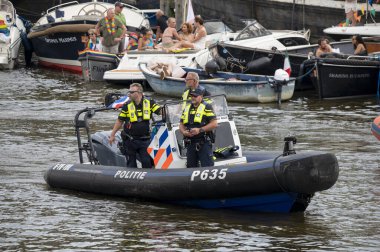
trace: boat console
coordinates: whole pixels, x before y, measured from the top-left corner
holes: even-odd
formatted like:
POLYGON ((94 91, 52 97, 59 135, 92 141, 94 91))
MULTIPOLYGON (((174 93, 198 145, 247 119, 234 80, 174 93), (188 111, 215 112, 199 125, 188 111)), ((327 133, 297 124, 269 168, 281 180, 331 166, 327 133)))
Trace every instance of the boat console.
MULTIPOLYGON (((184 142, 183 135, 180 133, 179 126, 182 109, 184 105, 182 101, 179 102, 167 103, 163 106, 161 118, 155 118, 155 122, 152 125, 151 142, 148 150, 153 160, 156 169, 186 168, 186 146, 184 142)), ((83 156, 83 152, 87 153, 88 160, 91 164, 126 166, 126 161, 121 148, 121 138, 120 133, 116 135, 117 144, 110 145, 108 142, 110 131, 104 131, 93 133, 90 132, 90 119, 94 118, 95 114, 102 111, 114 111, 108 106, 99 108, 87 108, 78 112, 74 121, 78 143, 80 162, 84 163, 83 156), (82 137, 82 129, 86 131, 82 137), (84 137, 88 139, 82 139, 84 137)), ((229 112, 225 96, 219 95, 210 97, 218 122, 218 127, 215 132, 215 140, 213 146, 214 150, 224 150, 231 153, 220 155, 216 155, 215 166, 246 163, 247 159, 243 157, 241 145, 237 129, 232 117, 229 112)), ((107 106, 111 103, 108 99, 107 106)))

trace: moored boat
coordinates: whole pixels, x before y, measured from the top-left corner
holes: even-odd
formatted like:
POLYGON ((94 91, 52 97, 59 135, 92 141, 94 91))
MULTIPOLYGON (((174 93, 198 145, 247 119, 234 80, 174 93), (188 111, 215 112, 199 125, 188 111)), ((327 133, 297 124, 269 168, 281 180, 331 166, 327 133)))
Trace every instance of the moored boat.
POLYGON ((12 2, 5 0, 0 2, 0 69, 13 69, 17 63, 17 59, 19 55, 19 49, 23 39, 23 35, 26 35, 26 29, 22 20, 18 16, 12 2))
POLYGON ((311 78, 314 84, 320 99, 348 97, 363 96, 375 96, 379 91, 379 76, 380 62, 377 56, 366 56, 344 55, 334 54, 331 56, 337 56, 341 58, 317 58, 308 60, 303 63, 306 72, 308 68, 312 68, 316 67, 316 73, 313 73, 311 78))
MULTIPOLYGON (((222 42, 211 47, 210 50, 213 57, 218 61, 220 57, 223 62, 223 68, 227 71, 239 73, 248 73, 266 75, 273 75, 276 69, 283 68, 286 56, 288 56, 291 69, 291 77, 298 77, 305 74, 302 63, 310 57, 310 54, 314 54, 319 45, 316 44, 291 47, 292 48, 284 47, 281 50, 276 47, 269 49, 264 49, 258 48, 254 45, 250 46, 222 42)), ((351 41, 346 41, 342 42, 334 42, 330 45, 336 50, 343 54, 353 54, 354 50, 351 41)), ((301 79, 296 81, 296 90, 305 90, 314 88, 310 80, 301 79)))
POLYGON ((120 59, 116 54, 112 54, 91 50, 87 49, 78 53, 79 55, 78 59, 81 63, 82 73, 83 78, 87 81, 103 81, 103 76, 106 71, 116 68, 120 59))
MULTIPOLYGON (((115 7, 112 3, 99 2, 95 1, 84 3, 73 2, 58 5, 47 10, 45 15, 39 19, 28 34, 28 38, 31 40, 40 65, 52 68, 62 69, 74 72, 81 73, 81 65, 78 59, 78 52, 84 50, 87 33, 90 28, 94 28, 97 22, 105 16, 107 9, 115 7)), ((131 6, 125 5, 123 12, 126 18, 127 27, 128 31, 135 31, 144 27, 149 27, 149 22, 139 10, 131 6)))
MULTIPOLYGON (((52 188, 62 188, 87 192, 150 200, 187 206, 213 209, 217 208, 249 211, 274 212, 304 212, 315 192, 326 190, 333 186, 337 180, 339 172, 339 166, 336 158, 333 154, 322 152, 314 152, 296 153, 293 146, 296 142, 295 138, 289 137, 285 139, 284 152, 259 151, 248 153, 242 152, 240 141, 235 124, 229 112, 224 96, 211 97, 219 125, 215 133, 215 148, 228 147, 226 155, 218 156, 214 167, 186 168, 186 147, 183 143, 179 128, 179 115, 183 102, 170 103, 163 105, 162 118, 153 125, 151 144, 148 149, 154 161, 155 169, 137 168, 125 168, 125 158, 116 145, 109 145, 108 137, 111 132, 99 132, 91 134, 89 119, 95 120, 95 116, 101 112, 114 110, 107 107, 95 108, 87 108, 79 111, 75 117, 75 124, 78 141, 80 164, 64 163, 54 165, 45 172, 45 180, 52 188), (87 153, 87 157, 91 163, 84 163, 83 153, 87 153), (85 139, 81 138, 84 129, 85 139)), ((120 142, 120 134, 116 138, 120 142)))
MULTIPOLYGON (((200 50, 175 49, 170 52, 163 51, 160 49, 151 49, 149 50, 132 50, 127 52, 116 69, 108 71, 104 74, 104 78, 107 82, 114 83, 119 83, 144 82, 145 84, 145 78, 137 65, 141 62, 148 62, 159 58, 162 61, 169 61, 182 66, 186 66, 203 67, 210 58, 208 50, 204 49, 200 50)), ((237 34, 224 23, 219 20, 206 20, 204 24, 207 32, 206 41, 206 47, 220 41, 226 41, 233 40, 237 34)))
MULTIPOLYGON (((284 70, 286 77, 279 75, 277 79, 273 76, 254 75, 223 72, 218 72, 210 74, 201 69, 191 68, 187 68, 183 68, 184 73, 191 72, 197 72, 200 78, 199 84, 207 89, 213 95, 221 94, 226 95, 227 101, 242 102, 248 102, 252 103, 257 102, 261 103, 274 102, 279 102, 289 100, 293 96, 295 85, 295 78, 290 78, 284 70)), ((144 75, 150 86, 156 93, 172 97, 181 97, 185 88, 185 81, 184 77, 176 77, 166 76, 163 80, 160 75, 149 69, 146 63, 140 63, 140 70, 144 75)))

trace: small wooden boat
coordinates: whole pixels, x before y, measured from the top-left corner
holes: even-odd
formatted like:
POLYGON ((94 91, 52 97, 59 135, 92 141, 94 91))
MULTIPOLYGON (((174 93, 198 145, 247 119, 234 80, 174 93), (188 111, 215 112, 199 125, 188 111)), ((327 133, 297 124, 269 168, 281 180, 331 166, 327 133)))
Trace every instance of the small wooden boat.
MULTIPOLYGON (((218 126, 216 130, 214 147, 222 150, 215 160, 215 167, 186 168, 186 153, 187 147, 179 130, 179 119, 183 102, 168 103, 163 106, 162 118, 153 125, 151 140, 148 150, 155 165, 155 169, 126 167, 126 161, 117 144, 110 145, 108 140, 110 132, 99 131, 94 134, 90 131, 90 125, 95 125, 96 115, 114 111, 113 103, 107 107, 87 108, 80 111, 76 114, 74 121, 78 143, 80 164, 66 163, 55 164, 45 172, 45 180, 52 188, 61 188, 94 193, 149 200, 186 206, 211 209, 229 209, 256 212, 304 212, 315 192, 326 190, 333 186, 338 179, 339 167, 335 154, 313 151, 297 153, 293 146, 297 140, 293 137, 285 138, 284 152, 267 151, 243 152, 236 126, 230 113, 224 96, 212 96, 212 105, 218 121, 218 126), (84 162, 83 154, 87 154, 89 163, 84 162)), ((121 138, 119 133, 115 138, 120 144, 121 138)))
POLYGON ((379 116, 375 118, 371 125, 371 131, 374 136, 380 141, 380 116, 379 116))
MULTIPOLYGON (((295 84, 295 78, 291 78, 287 81, 276 81, 273 76, 256 75, 235 73, 219 72, 209 74, 203 70, 194 68, 181 68, 186 72, 197 72, 200 78, 200 84, 204 87, 213 95, 222 94, 226 95, 228 101, 255 103, 253 102, 264 103, 289 100, 293 96, 295 84)), ((161 80, 161 76, 148 68, 146 63, 140 63, 140 68, 151 88, 157 93, 173 97, 181 97, 185 89, 185 78, 167 77, 161 80)))
POLYGON ((92 50, 86 49, 87 50, 80 51, 78 59, 81 63, 82 71, 83 78, 87 81, 103 81, 103 77, 105 72, 116 68, 119 61, 120 60, 116 54, 111 54, 92 50))

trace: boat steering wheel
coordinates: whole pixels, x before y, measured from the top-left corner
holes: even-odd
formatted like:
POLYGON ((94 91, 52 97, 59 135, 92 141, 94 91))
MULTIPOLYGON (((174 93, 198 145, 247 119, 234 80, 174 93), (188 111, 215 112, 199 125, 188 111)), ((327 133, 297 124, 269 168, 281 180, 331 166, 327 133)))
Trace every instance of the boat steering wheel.
POLYGON ((94 2, 86 5, 81 8, 78 13, 78 16, 87 15, 99 16, 103 17, 107 10, 107 7, 98 3, 94 2))

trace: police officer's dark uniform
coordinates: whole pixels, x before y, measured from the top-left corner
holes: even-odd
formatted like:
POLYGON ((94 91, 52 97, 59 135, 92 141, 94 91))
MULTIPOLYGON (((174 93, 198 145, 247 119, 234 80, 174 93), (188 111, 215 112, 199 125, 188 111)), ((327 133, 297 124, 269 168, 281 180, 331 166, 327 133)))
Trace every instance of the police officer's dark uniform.
MULTIPOLYGON (((212 132, 203 132, 202 127, 208 124, 213 120, 216 120, 216 116, 211 105, 203 100, 196 109, 193 104, 189 103, 186 106, 181 117, 181 123, 189 130, 193 128, 201 128, 201 130, 199 134, 189 138, 184 138, 185 142, 187 146, 187 167, 198 167, 200 162, 202 167, 210 166, 214 166, 212 147, 212 141, 213 136, 211 136, 212 132)), ((191 95, 203 95, 204 90, 198 88, 190 92, 191 95)))
POLYGON ((145 168, 152 168, 151 158, 147 152, 147 148, 150 142, 150 121, 152 112, 158 114, 159 114, 160 110, 160 106, 156 102, 156 101, 148 97, 143 96, 141 102, 137 105, 131 100, 124 104, 120 113, 118 119, 125 122, 124 125, 122 135, 123 139, 123 143, 126 150, 127 167, 137 167, 136 158, 136 154, 139 153, 141 159, 142 167, 145 168))

